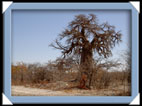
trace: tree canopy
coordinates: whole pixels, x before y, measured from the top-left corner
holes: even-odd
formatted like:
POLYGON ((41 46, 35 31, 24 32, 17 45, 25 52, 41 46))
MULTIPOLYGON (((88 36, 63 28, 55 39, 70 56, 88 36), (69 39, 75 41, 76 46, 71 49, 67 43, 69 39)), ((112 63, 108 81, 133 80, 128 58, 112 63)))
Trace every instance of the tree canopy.
POLYGON ((110 26, 107 22, 100 24, 99 25, 96 15, 92 14, 89 14, 88 16, 81 14, 76 16, 75 15, 75 19, 69 23, 68 27, 62 32, 56 40, 54 44, 52 42, 51 46, 57 49, 59 49, 61 50, 64 57, 71 54, 80 54, 83 52, 83 48, 86 48, 86 50, 92 50, 92 52, 96 52, 101 56, 108 57, 111 55, 112 55, 111 49, 116 45, 114 44, 121 42, 121 37, 122 35, 119 30, 117 33, 115 30, 115 26, 111 25, 110 26), (61 41, 64 39, 65 39, 66 43, 64 44, 63 45, 61 41), (88 38, 92 38, 91 40, 88 38))

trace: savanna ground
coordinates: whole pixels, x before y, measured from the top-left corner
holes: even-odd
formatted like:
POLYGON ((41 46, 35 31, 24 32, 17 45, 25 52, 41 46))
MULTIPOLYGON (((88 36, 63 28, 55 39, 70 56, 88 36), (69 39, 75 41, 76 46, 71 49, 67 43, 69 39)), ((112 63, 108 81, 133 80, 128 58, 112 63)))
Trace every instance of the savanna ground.
POLYGON ((97 73, 94 69, 94 74, 92 77, 92 81, 90 89, 80 89, 78 86, 80 82, 76 78, 78 77, 79 73, 77 66, 74 66, 74 65, 70 63, 70 65, 74 68, 70 68, 62 69, 62 71, 58 69, 58 63, 55 64, 54 62, 49 62, 46 66, 42 66, 39 64, 27 64, 21 63, 23 64, 12 65, 12 83, 11 92, 12 96, 130 96, 131 94, 131 86, 130 71, 122 70, 124 71, 119 71, 109 72, 106 70, 97 66, 96 67, 97 73))
MULTIPOLYGON (((53 61, 44 66, 39 64, 28 64, 20 63, 16 65, 12 65, 12 83, 11 92, 12 96, 130 96, 131 94, 131 75, 130 71, 127 70, 117 71, 110 72, 103 68, 99 65, 95 65, 96 69, 94 69, 94 73, 92 76, 92 81, 90 89, 82 89, 78 87, 81 81, 76 79, 80 73, 79 74, 78 67, 78 66, 73 63, 67 64, 64 65, 64 69, 63 66, 61 71, 60 66, 57 61, 53 61), (73 66, 70 68, 66 66, 66 65, 73 66)), ((113 64, 117 64, 114 61, 113 64)), ((68 63, 67 60, 66 63, 68 63)))
MULTIPOLYGON (((12 86, 12 96, 119 96, 123 95, 124 91, 122 90, 124 89, 123 86, 119 86, 119 88, 116 87, 107 89, 103 89, 89 90, 82 90, 75 88, 69 89, 57 90, 53 90, 41 88, 34 87, 33 89, 33 87, 21 86, 12 86)), ((127 95, 128 97, 129 92, 128 94, 128 90, 129 86, 126 87, 125 95, 127 93, 126 97, 127 95)))
MULTIPOLYGON (((117 74, 116 71, 114 75, 114 73, 108 74, 110 74, 109 77, 106 77, 106 79, 103 78, 107 75, 105 74, 107 73, 103 74, 101 72, 102 78, 98 73, 99 79, 96 80, 96 82, 94 82, 94 86, 91 86, 91 89, 85 90, 86 89, 81 89, 77 87, 78 85, 78 83, 73 81, 64 80, 64 81, 53 81, 42 80, 35 82, 33 81, 32 83, 26 82, 26 79, 22 84, 20 80, 20 79, 17 81, 15 83, 14 79, 12 83, 11 92, 12 96, 130 96, 131 94, 131 89, 130 91, 131 86, 126 79, 117 79, 121 76, 123 78, 121 74, 122 74, 122 72, 118 72, 117 74), (110 77, 111 74, 114 76, 112 77, 110 77), (108 80, 108 78, 111 78, 111 79, 108 80)), ((33 77, 31 77, 31 80, 39 80, 37 79, 33 79, 33 77)), ((67 76, 67 78, 70 78, 72 76, 67 76)), ((20 76, 17 76, 17 78, 21 78, 20 76)), ((30 81, 29 79, 28 81, 30 81)))

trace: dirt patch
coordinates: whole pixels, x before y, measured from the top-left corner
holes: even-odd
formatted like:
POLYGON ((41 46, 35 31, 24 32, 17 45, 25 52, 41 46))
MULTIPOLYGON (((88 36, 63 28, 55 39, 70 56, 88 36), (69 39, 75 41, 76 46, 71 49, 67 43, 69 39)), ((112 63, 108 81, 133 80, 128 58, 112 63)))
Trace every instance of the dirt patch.
POLYGON ((22 86, 12 86, 12 96, 116 96, 123 93, 122 90, 105 89, 95 90, 81 90, 76 88, 70 89, 56 90, 42 89, 38 88, 34 88, 22 86))
POLYGON ((37 88, 33 88, 21 86, 12 86, 12 96, 53 96, 56 95, 56 96, 60 95, 58 96, 62 95, 62 92, 60 91, 55 91, 43 89, 37 88))

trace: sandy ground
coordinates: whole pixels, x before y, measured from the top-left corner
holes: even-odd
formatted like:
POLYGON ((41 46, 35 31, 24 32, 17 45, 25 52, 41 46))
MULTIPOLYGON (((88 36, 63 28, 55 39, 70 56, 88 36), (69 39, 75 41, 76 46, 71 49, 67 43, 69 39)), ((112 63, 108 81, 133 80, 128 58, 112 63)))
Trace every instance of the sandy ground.
POLYGON ((62 92, 60 91, 54 91, 54 92, 51 90, 41 89, 37 88, 33 88, 21 86, 12 86, 12 96, 51 96, 58 95, 62 95, 62 92))
POLYGON ((45 89, 35 88, 26 87, 22 86, 12 86, 12 96, 115 96, 119 93, 120 93, 121 90, 111 89, 112 90, 107 89, 95 90, 82 90, 76 89, 62 90, 58 91, 45 89))

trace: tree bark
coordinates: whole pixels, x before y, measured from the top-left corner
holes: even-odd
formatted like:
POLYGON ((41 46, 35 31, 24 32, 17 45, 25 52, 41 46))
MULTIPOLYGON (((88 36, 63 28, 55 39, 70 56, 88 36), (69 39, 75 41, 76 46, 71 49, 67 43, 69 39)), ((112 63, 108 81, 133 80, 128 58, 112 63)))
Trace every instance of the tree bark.
POLYGON ((80 85, 82 85, 84 85, 79 87, 81 88, 90 88, 91 84, 92 77, 93 71, 93 60, 92 62, 93 58, 92 49, 91 49, 89 44, 85 46, 82 50, 81 58, 80 67, 81 76, 80 79, 80 85), (88 77, 84 77, 84 73, 85 75, 88 77), (85 78, 87 79, 84 79, 85 78), (83 84, 82 83, 83 81, 83 84))

